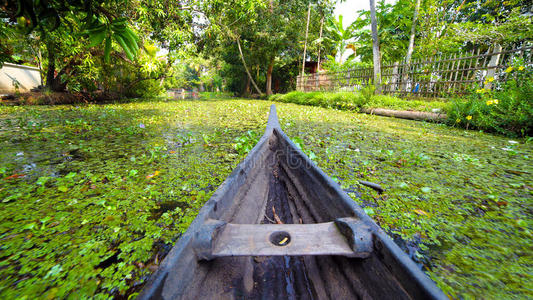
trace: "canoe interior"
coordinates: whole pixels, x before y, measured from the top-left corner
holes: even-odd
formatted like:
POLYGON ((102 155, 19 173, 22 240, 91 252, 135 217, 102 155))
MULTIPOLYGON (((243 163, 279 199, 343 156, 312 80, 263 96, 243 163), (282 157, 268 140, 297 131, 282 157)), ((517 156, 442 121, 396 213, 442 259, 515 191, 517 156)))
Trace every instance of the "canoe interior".
POLYGON ((144 299, 360 299, 422 299, 443 298, 442 294, 386 236, 357 205, 317 168, 294 145, 278 127, 269 129, 244 161, 234 171, 206 204, 187 232, 183 235, 145 287, 139 298, 144 299), (374 251, 370 257, 364 259, 339 256, 320 256, 222 257, 209 261, 197 261, 191 241, 195 231, 209 218, 237 224, 271 224, 278 218, 284 223, 304 224, 329 222, 341 217, 355 217, 369 223, 374 236, 374 251))

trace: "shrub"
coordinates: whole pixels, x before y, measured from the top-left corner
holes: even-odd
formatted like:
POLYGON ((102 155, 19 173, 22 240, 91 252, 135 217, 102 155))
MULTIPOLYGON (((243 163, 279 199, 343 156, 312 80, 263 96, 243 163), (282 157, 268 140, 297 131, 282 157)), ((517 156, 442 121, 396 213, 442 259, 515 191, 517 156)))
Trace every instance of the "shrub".
POLYGON ((531 68, 527 68, 517 64, 514 66, 509 67, 506 71, 512 78, 495 91, 489 91, 482 88, 477 89, 465 98, 454 100, 447 121, 449 125, 458 126, 470 129, 478 129, 490 132, 494 132, 509 136, 531 136, 533 127, 533 82, 532 77, 533 73, 531 68))
POLYGON ((394 109, 399 110, 431 111, 438 110, 442 113, 446 113, 449 109, 451 103, 440 101, 434 101, 412 100, 407 100, 399 99, 395 97, 387 95, 374 95, 366 104, 367 107, 381 107, 394 109))
POLYGON ((233 97, 232 93, 226 92, 200 92, 199 95, 200 99, 204 100, 223 99, 228 99, 233 98, 233 97))
POLYGON ((439 109, 442 111, 447 111, 449 104, 445 102, 435 101, 418 101, 401 99, 393 96, 381 95, 373 95, 374 91, 373 85, 365 88, 358 92, 301 92, 297 91, 282 95, 277 94, 270 97, 269 100, 290 103, 294 103, 303 105, 318 106, 328 108, 334 108, 342 110, 347 110, 358 111, 362 108, 386 108, 408 110, 430 111, 434 109, 439 109))
POLYGON ((126 95, 136 97, 148 98, 160 96, 165 93, 165 87, 161 86, 159 80, 150 79, 148 80, 144 80, 137 83, 128 91, 126 91, 126 95))

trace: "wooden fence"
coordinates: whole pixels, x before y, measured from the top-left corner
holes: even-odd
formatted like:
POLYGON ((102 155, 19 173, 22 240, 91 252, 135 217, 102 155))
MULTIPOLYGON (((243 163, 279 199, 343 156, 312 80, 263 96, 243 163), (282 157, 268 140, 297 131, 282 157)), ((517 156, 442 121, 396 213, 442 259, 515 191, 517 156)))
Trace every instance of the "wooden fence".
MULTIPOLYGON (((420 60, 413 60, 410 64, 402 63, 396 63, 382 66, 382 91, 386 94, 394 94, 399 96, 422 97, 439 97, 464 94, 473 89, 478 88, 492 89, 497 88, 513 74, 507 69, 513 65, 519 64, 525 66, 532 66, 532 53, 533 46, 527 46, 520 48, 507 50, 497 47, 481 54, 479 50, 459 55, 441 55, 420 60)), ((297 91, 356 91, 372 83, 373 79, 373 67, 368 68, 360 68, 344 71, 311 74, 297 77, 297 91)))

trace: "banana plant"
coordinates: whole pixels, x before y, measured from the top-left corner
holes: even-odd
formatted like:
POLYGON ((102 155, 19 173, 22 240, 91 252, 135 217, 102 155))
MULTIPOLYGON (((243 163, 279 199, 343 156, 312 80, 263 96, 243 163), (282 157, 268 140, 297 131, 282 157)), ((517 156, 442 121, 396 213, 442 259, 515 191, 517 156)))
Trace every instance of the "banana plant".
POLYGON ((328 34, 321 39, 314 41, 317 42, 322 42, 322 40, 326 40, 334 45, 337 54, 338 54, 340 62, 342 62, 342 58, 344 53, 345 53, 346 49, 350 49, 354 52, 348 59, 355 57, 356 49, 358 45, 349 41, 353 39, 354 27, 354 23, 350 24, 347 28, 344 28, 343 23, 343 16, 339 14, 338 19, 332 18, 328 18, 326 24, 325 29, 328 34))
POLYGON ((104 43, 104 60, 107 64, 110 59, 110 55, 112 47, 112 41, 114 40, 124 51, 128 59, 135 60, 139 49, 138 45, 139 39, 132 29, 128 27, 128 20, 125 18, 116 18, 111 20, 107 19, 103 21, 99 18, 94 17, 92 21, 88 24, 88 28, 84 33, 89 39, 89 47, 94 47, 104 43))

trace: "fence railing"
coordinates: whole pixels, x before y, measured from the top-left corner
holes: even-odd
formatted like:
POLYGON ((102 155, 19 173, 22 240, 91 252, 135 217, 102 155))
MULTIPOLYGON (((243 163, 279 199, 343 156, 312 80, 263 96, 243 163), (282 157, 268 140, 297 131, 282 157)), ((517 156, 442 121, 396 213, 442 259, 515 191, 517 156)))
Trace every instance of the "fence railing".
MULTIPOLYGON (((441 55, 420 60, 413 60, 410 64, 402 63, 396 63, 382 66, 381 73, 382 83, 381 87, 383 93, 404 96, 435 97, 464 94, 476 87, 488 89, 497 88, 510 78, 508 68, 520 59, 525 66, 532 66, 532 52, 533 46, 527 46, 503 51, 501 47, 497 46, 482 54, 479 50, 461 54, 441 55)), ((297 91, 355 91, 373 83, 373 68, 359 68, 338 72, 316 73, 297 77, 297 91)))

